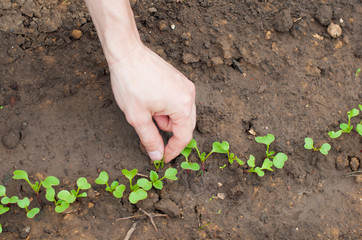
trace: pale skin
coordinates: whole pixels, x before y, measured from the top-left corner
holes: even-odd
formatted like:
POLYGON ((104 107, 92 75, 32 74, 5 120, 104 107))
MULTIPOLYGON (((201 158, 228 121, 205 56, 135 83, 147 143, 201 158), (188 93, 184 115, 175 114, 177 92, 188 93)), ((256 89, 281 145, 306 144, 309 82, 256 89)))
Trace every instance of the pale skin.
POLYGON ((124 113, 128 122, 134 127, 151 160, 161 160, 164 156, 164 163, 169 162, 179 154, 191 140, 196 121, 195 85, 182 74, 143 44, 140 39, 129 0, 85 0, 101 42, 110 71, 112 89, 117 103, 120 108, 124 113), (166 146, 163 141, 158 128, 173 133, 166 146), (157 123, 158 129, 152 120, 157 123))

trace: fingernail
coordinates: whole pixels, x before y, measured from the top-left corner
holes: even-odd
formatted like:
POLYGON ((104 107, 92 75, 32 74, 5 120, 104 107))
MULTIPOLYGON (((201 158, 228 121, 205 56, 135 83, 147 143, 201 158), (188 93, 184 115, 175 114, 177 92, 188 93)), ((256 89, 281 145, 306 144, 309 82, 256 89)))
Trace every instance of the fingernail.
POLYGON ((148 154, 151 160, 155 161, 160 160, 164 157, 162 156, 161 152, 157 151, 150 151, 152 152, 148 152, 148 154))

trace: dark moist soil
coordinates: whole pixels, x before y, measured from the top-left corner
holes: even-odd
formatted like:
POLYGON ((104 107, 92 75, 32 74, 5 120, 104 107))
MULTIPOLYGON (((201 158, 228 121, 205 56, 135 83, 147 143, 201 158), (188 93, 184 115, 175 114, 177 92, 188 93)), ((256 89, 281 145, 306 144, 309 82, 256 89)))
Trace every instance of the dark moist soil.
MULTIPOLYGON (((362 67, 362 4, 360 0, 342 1, 321 0, 313 1, 199 0, 131 1, 140 33, 144 43, 177 68, 197 85, 197 127, 194 134, 202 150, 209 151, 213 141, 229 140, 233 152, 245 161, 251 153, 261 163, 265 147, 255 142, 251 130, 261 137, 271 132, 276 138, 271 150, 286 153, 289 158, 284 168, 269 172, 261 178, 234 164, 220 169, 228 161, 224 156, 215 154, 207 161, 205 174, 189 173, 179 167, 184 158, 179 157, 168 165, 178 168, 179 181, 166 183, 162 191, 151 191, 148 199, 135 206, 130 204, 127 197, 117 200, 94 183, 88 198, 80 199, 64 214, 55 214, 53 205, 44 199, 44 190, 41 194, 42 204, 37 203, 35 195, 24 181, 10 179, 15 168, 28 171, 32 181, 52 175, 62 180, 57 190, 74 188, 76 179, 84 175, 92 184, 100 171, 108 171, 112 181, 117 179, 126 184, 126 180, 120 170, 137 168, 145 175, 154 167, 140 150, 137 136, 114 101, 106 62, 92 22, 83 1, 39 0, 0 0, 0 106, 1 163, 0 184, 7 186, 8 195, 32 198, 31 207, 39 207, 43 210, 33 219, 27 219, 24 212, 14 205, 0 219, 4 232, 0 235, 1 239, 123 239, 136 219, 116 221, 120 218, 140 214, 139 207, 151 213, 168 213, 170 218, 155 218, 157 233, 148 219, 141 220, 130 239, 361 239, 361 177, 344 177, 345 174, 360 169, 362 138, 354 131, 335 140, 329 139, 327 131, 338 130, 340 122, 347 122, 346 112, 362 103, 361 76, 355 77, 356 68, 362 67), (333 147, 327 156, 303 148, 305 137, 312 137, 319 145, 328 141, 333 147), (333 39, 326 30, 331 22, 341 25, 343 35, 333 39)), ((361 115, 351 120, 354 126, 361 120, 361 115)))

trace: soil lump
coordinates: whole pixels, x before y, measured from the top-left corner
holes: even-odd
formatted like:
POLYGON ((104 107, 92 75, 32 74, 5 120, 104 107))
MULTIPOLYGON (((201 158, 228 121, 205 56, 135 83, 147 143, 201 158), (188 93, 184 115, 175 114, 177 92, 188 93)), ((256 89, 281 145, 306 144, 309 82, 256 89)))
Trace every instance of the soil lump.
POLYGON ((14 149, 18 144, 20 140, 20 133, 14 130, 10 130, 7 134, 3 136, 2 141, 4 146, 9 149, 14 149))
POLYGON ((293 24, 293 20, 290 14, 290 11, 288 10, 284 10, 275 16, 274 25, 276 31, 283 33, 283 32, 287 32, 292 28, 293 24))

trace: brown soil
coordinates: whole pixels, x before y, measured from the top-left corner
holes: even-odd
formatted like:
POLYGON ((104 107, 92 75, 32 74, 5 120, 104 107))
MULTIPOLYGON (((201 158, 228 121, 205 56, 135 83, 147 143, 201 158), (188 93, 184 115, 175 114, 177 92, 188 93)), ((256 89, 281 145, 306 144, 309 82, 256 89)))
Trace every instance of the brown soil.
MULTIPOLYGON (((163 191, 151 191, 149 198, 136 206, 130 204, 127 199, 117 200, 94 184, 89 197, 79 201, 65 214, 55 214, 53 206, 42 197, 43 203, 39 205, 29 186, 22 181, 10 179, 14 169, 25 169, 33 181, 52 175, 61 179, 61 188, 72 189, 77 178, 83 176, 93 183, 100 170, 109 171, 112 180, 126 181, 120 170, 137 168, 146 175, 153 167, 139 149, 137 135, 115 103, 111 90, 107 65, 93 25, 83 1, 35 0, 0 0, 0 106, 1 164, 0 183, 8 188, 8 195, 28 196, 33 199, 31 207, 41 207, 42 211, 33 219, 27 219, 24 212, 15 206, 0 218, 4 230, 0 239, 123 239, 135 219, 119 221, 115 219, 139 214, 138 207, 154 213, 166 212, 174 217, 170 218, 154 218, 159 231, 155 231, 147 218, 139 223, 131 239, 361 239, 361 197, 360 178, 342 177, 351 170, 350 160, 354 171, 361 160, 362 138, 354 131, 335 140, 329 139, 326 133, 347 120, 346 112, 362 103, 361 76, 355 77, 356 68, 362 67, 362 5, 360 0, 343 1, 321 0, 314 1, 236 0, 221 1, 199 0, 131 1, 142 39, 148 46, 181 71, 197 85, 198 122, 194 135, 203 151, 209 151, 213 141, 229 141, 233 152, 245 161, 252 153, 260 164, 266 147, 256 143, 248 132, 251 128, 259 137, 271 132, 277 138, 270 148, 287 154, 289 158, 284 168, 269 172, 261 178, 234 164, 223 169, 218 168, 228 162, 224 156, 215 154, 206 162, 207 171, 203 174, 189 173, 179 167, 184 158, 179 157, 170 164, 178 169, 179 181, 166 183, 163 191), (311 137, 318 143, 328 142, 333 146, 328 156, 303 149, 304 137, 311 137), (331 22, 341 25, 343 35, 333 39, 326 31, 331 22), (219 193, 225 193, 225 199, 213 198, 219 193)), ((352 120, 354 125, 361 120, 361 115, 352 120)))

